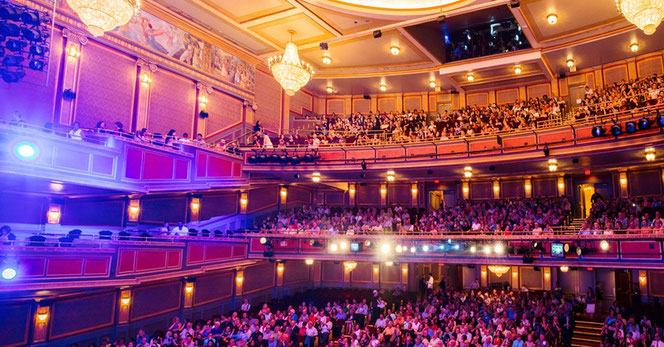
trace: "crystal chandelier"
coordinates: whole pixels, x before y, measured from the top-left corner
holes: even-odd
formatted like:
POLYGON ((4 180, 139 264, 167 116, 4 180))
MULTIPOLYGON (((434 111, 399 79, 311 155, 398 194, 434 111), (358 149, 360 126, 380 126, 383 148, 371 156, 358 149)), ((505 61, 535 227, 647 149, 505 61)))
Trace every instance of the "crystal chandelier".
POLYGON ((268 65, 274 77, 281 85, 287 95, 292 96, 310 81, 314 73, 313 69, 310 65, 299 59, 298 50, 297 46, 292 41, 292 36, 296 33, 290 29, 291 41, 286 44, 285 50, 283 55, 275 56, 268 59, 268 65))
POLYGON ((110 31, 129 22, 133 15, 137 13, 140 8, 140 4, 141 0, 67 0, 68 5, 77 13, 82 22, 86 25, 89 32, 96 37, 103 35, 105 31, 110 31))
POLYGON ((500 277, 506 273, 510 270, 510 267, 509 266, 499 265, 489 265, 488 268, 488 270, 500 277))
POLYGON ((635 25, 647 35, 652 35, 664 16, 664 0, 616 0, 616 5, 619 11, 627 20, 635 25))

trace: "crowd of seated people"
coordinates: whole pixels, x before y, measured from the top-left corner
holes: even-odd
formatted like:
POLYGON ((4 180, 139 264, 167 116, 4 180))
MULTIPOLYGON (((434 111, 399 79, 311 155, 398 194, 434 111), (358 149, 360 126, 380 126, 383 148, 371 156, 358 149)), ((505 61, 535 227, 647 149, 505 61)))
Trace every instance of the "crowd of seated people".
POLYGON ((415 233, 431 235, 465 232, 490 233, 507 235, 524 233, 541 234, 553 233, 553 227, 564 225, 568 220, 571 210, 571 204, 566 197, 550 198, 478 201, 460 201, 454 206, 445 207, 429 212, 422 210, 404 208, 400 206, 380 208, 337 208, 305 206, 301 208, 281 211, 276 217, 267 217, 259 227, 264 232, 276 233, 349 234, 392 233, 406 234, 415 233))
POLYGON ((422 299, 407 299, 398 306, 388 306, 378 292, 374 291, 370 299, 344 298, 333 299, 328 302, 305 302, 281 307, 265 304, 257 311, 246 300, 239 310, 226 315, 218 315, 206 320, 182 322, 177 316, 163 330, 149 334, 141 328, 133 341, 121 340, 113 344, 106 338, 102 346, 125 346, 131 344, 137 346, 259 346, 264 347, 319 346, 368 347, 388 346, 411 347, 442 346, 497 347, 548 347, 553 345, 570 346, 575 313, 578 303, 575 299, 548 293, 527 293, 473 290, 465 291, 451 290, 442 284, 422 299))
POLYGON ((584 95, 577 95, 576 98, 577 107, 575 115, 575 119, 579 120, 584 119, 590 119, 595 117, 629 111, 638 108, 664 104, 664 79, 656 74, 646 78, 639 78, 629 82, 623 81, 619 83, 614 83, 605 88, 599 88, 593 89, 588 86, 585 86, 584 95))
MULTIPOLYGON (((664 340, 662 327, 653 322, 644 314, 638 314, 631 313, 624 307, 614 303, 609 310, 609 314, 605 319, 600 336, 601 340, 601 347, 664 347, 664 340)), ((640 292, 635 292, 633 296, 640 296, 640 292)))
POLYGON ((640 198, 616 198, 606 199, 598 194, 594 194, 592 198, 592 206, 589 217, 585 221, 578 233, 586 235, 595 234, 595 235, 620 233, 635 234, 660 234, 664 233, 664 209, 662 197, 640 198))

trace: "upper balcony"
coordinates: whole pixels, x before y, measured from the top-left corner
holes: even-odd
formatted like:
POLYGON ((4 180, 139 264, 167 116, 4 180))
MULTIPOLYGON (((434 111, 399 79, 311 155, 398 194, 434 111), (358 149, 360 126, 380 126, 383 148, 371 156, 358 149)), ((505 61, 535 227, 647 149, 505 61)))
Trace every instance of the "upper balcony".
POLYGON ((246 182, 242 172, 242 162, 238 156, 206 147, 192 144, 176 143, 175 146, 144 142, 122 136, 110 134, 89 133, 80 140, 68 138, 66 133, 55 132, 51 130, 14 125, 2 124, 0 128, 0 171, 6 182, 25 182, 20 176, 27 176, 33 178, 32 182, 46 182, 47 187, 52 182, 64 182, 103 189, 106 194, 114 191, 145 192, 152 191, 186 189, 205 189, 238 185, 246 182))

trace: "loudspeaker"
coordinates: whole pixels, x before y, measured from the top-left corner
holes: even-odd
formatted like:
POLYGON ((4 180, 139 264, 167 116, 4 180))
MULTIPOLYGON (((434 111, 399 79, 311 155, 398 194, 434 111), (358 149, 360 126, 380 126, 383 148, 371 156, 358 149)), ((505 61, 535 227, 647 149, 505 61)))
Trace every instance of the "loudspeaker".
POLYGON ((433 174, 433 170, 429 170, 431 169, 427 170, 427 174, 429 175, 433 174))
POLYGON ((370 99, 371 98, 370 95, 366 94, 364 94, 363 97, 365 99, 370 99))
POLYGON ((520 1, 518 0, 510 0, 510 7, 512 8, 516 8, 520 7, 520 1))
POLYGON ((550 155, 550 151, 548 147, 548 145, 545 145, 543 149, 543 152, 546 158, 547 157, 550 155))
POLYGON ((566 76, 566 74, 564 73, 560 73, 559 77, 561 78, 565 78, 566 76))
POLYGON ((373 37, 376 38, 380 38, 382 35, 382 31, 380 30, 375 30, 373 33, 373 37))
POLYGON ((459 92, 455 89, 453 90, 451 90, 450 93, 453 94, 459 94, 459 92))
POLYGON ((324 42, 321 42, 319 45, 320 49, 323 50, 328 50, 328 43, 324 42))
POLYGON ((75 92, 70 89, 65 89, 67 90, 63 91, 63 98, 66 100, 74 100, 76 97, 76 92, 75 92))
POLYGON ((202 110, 199 113, 200 118, 201 118, 205 119, 209 117, 209 115, 206 111, 202 110))
POLYGON ((442 15, 437 18, 437 23, 440 24, 445 24, 446 20, 446 16, 444 15, 442 15))
POLYGON ((577 158, 573 158, 572 161, 573 164, 577 164, 579 163, 579 159, 577 158))

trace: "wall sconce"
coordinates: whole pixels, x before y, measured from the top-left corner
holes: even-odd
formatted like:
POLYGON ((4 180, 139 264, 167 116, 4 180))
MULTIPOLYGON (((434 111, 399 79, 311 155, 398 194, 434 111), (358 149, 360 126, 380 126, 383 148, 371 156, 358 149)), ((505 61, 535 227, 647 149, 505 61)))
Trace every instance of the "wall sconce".
POLYGON ((392 170, 388 170, 386 176, 388 182, 394 182, 395 180, 395 172, 392 170))
POLYGON ((184 289, 186 294, 189 295, 191 295, 193 293, 194 287, 194 283, 192 282, 187 282, 184 289))
POLYGON ((526 191, 530 191, 532 187, 530 183, 525 183, 524 187, 526 191))
POLYGON ((393 264, 393 261, 386 261, 385 264, 387 266, 393 266, 394 262, 393 264))
POLYGON ((244 278, 242 276, 238 276, 237 278, 236 276, 236 281, 239 285, 240 284, 243 282, 244 278))
POLYGON ((499 184, 498 182, 494 182, 493 187, 494 192, 499 192, 500 188, 499 184))
POLYGON ((246 192, 242 192, 240 198, 240 211, 241 213, 245 213, 247 212, 248 202, 248 193, 246 192))
POLYGON ((199 103, 199 107, 204 110, 209 102, 209 100, 207 96, 201 94, 198 99, 199 103))
POLYGON ((403 267, 402 270, 402 271, 405 275, 408 271, 408 268, 407 267, 403 267))
POLYGON ((246 206, 248 202, 249 201, 245 198, 241 198, 240 200, 240 204, 243 206, 246 206))
POLYGON ((80 50, 78 46, 74 44, 70 44, 66 47, 65 51, 67 59, 70 62, 76 62, 80 56, 81 54, 80 50))
POLYGON ((287 199, 287 188, 285 187, 281 187, 280 190, 281 204, 286 203, 287 199))
POLYGON ((305 264, 308 265, 312 265, 314 264, 314 260, 312 259, 305 259, 305 264))
POLYGON ((549 272, 545 272, 544 275, 545 279, 546 279, 548 280, 550 276, 550 273, 549 272))
POLYGON ((418 189, 417 184, 412 184, 411 191, 412 195, 415 196, 417 195, 418 191, 418 189))
POLYGON ((482 270, 481 273, 482 276, 486 276, 487 275, 487 271, 486 270, 482 270))
POLYGON ((199 211, 200 207, 200 199, 198 198, 192 198, 191 203, 191 208, 192 212, 196 213, 199 211))
POLYGON ((387 190, 384 186, 380 188, 380 191, 381 197, 385 197, 385 196, 387 192, 387 190))
POLYGON ((140 83, 141 86, 145 88, 149 87, 152 82, 152 79, 149 73, 145 72, 142 72, 139 77, 140 83))
POLYGON ((283 263, 279 263, 277 266, 277 270, 280 274, 281 273, 284 271, 284 265, 283 263))
POLYGON ((375 265, 377 264, 373 265, 373 271, 374 273, 378 273, 379 271, 379 265, 375 265))
POLYGON ((37 311, 36 318, 36 324, 42 326, 47 324, 49 316, 49 311, 48 307, 39 307, 37 311))
POLYGON ((50 224, 59 224, 60 222, 61 213, 61 209, 60 205, 55 204, 51 204, 47 213, 47 223, 50 224))
POLYGON ((319 183, 321 180, 321 176, 319 172, 313 172, 312 175, 312 182, 317 183, 319 183))
POLYGON ((655 148, 653 147, 647 147, 645 150, 645 157, 647 161, 654 161, 656 158, 655 148))
POLYGON ((132 222, 137 222, 139 218, 140 210, 140 201, 136 199, 132 200, 130 200, 128 211, 128 220, 132 222))
POLYGON ((471 166, 468 166, 464 167, 464 177, 467 178, 471 178, 473 174, 472 170, 473 171, 471 166))
POLYGON ((627 179, 623 177, 621 177, 620 180, 620 184, 622 185, 626 185, 627 183, 627 179))
POLYGON ((554 172, 557 171, 558 165, 557 159, 553 159, 553 158, 548 160, 548 168, 550 172, 554 172))
POLYGON ((518 277, 518 271, 513 271, 512 274, 513 277, 516 278, 518 277))
POLYGON ((641 285, 645 285, 647 281, 647 276, 645 275, 639 275, 639 282, 641 285))
POLYGON ((129 306, 131 300, 130 297, 124 297, 119 301, 121 301, 121 305, 127 307, 125 306, 129 306))
POLYGON ((348 191, 351 204, 352 203, 355 197, 356 191, 355 184, 349 184, 349 188, 348 191))

